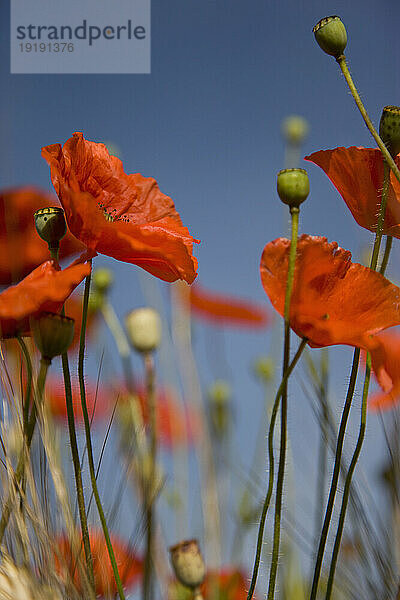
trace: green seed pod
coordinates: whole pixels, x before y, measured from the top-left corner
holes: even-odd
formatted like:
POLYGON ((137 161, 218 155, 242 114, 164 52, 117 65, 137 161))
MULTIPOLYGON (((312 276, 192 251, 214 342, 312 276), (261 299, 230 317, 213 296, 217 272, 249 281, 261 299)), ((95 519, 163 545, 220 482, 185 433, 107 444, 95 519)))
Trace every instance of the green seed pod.
POLYGON ((216 434, 221 437, 226 434, 232 421, 231 400, 231 389, 228 383, 222 380, 216 380, 208 391, 209 405, 209 413, 212 427, 216 434))
POLYGON ((254 365, 254 375, 262 381, 266 383, 270 382, 273 380, 275 368, 274 360, 270 357, 261 357, 257 359, 254 365))
POLYGON ((113 283, 114 279, 113 273, 110 269, 104 268, 100 268, 95 270, 92 277, 93 283, 97 291, 102 294, 106 294, 109 290, 113 283))
POLYGON ((343 54, 347 44, 347 34, 345 26, 339 17, 334 15, 322 19, 314 26, 313 31, 317 42, 323 51, 337 59, 343 54))
POLYGON ((197 540, 189 540, 181 542, 170 548, 170 555, 171 561, 175 575, 179 582, 183 585, 191 589, 194 589, 198 587, 203 583, 205 576, 205 565, 199 547, 197 540))
POLYGON ((54 357, 66 353, 72 342, 74 334, 74 319, 54 313, 42 313, 38 318, 31 319, 31 327, 35 343, 42 355, 42 357, 51 361, 54 357))
POLYGON ((38 233, 41 238, 48 243, 49 249, 58 249, 60 240, 64 237, 67 231, 67 227, 63 209, 59 207, 46 207, 36 211, 34 214, 35 225, 38 233))
POLYGON ((304 169, 294 168, 290 169, 284 169, 279 172, 277 178, 277 188, 278 194, 282 202, 288 205, 292 208, 298 208, 301 203, 306 199, 310 191, 309 180, 307 173, 304 169))
POLYGON ((387 147, 393 158, 400 152, 400 107, 394 106, 386 106, 383 110, 380 122, 379 131, 380 136, 387 147))
POLYGON ((308 122, 303 117, 295 115, 290 115, 283 120, 282 125, 282 132, 287 142, 288 143, 294 145, 301 145, 308 134, 309 128, 308 122))

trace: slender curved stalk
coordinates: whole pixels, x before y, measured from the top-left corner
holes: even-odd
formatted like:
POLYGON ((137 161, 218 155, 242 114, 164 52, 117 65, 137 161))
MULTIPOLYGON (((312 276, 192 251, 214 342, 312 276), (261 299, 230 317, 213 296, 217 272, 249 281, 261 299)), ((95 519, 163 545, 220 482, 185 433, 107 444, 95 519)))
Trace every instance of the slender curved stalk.
MULTIPOLYGON (((371 357, 367 353, 365 378, 363 389, 360 426, 358 437, 355 448, 348 471, 346 476, 343 495, 336 536, 333 549, 325 599, 330 600, 332 592, 335 573, 343 530, 349 497, 351 482, 361 450, 365 435, 367 414, 367 399, 368 395, 371 371, 371 357)), ((384 165, 384 178, 381 203, 373 252, 370 267, 372 270, 376 270, 380 248, 388 194, 390 173, 388 165, 385 160, 384 165)), ((381 268, 385 269, 389 258, 391 244, 387 240, 384 258, 381 268)))
POLYGON ((96 471, 94 462, 90 428, 90 424, 87 407, 84 374, 84 365, 85 339, 89 297, 91 277, 90 273, 86 278, 85 283, 80 341, 79 355, 78 360, 78 371, 80 390, 82 411, 84 420, 86 442, 91 483, 101 523, 113 572, 120 600, 125 600, 123 589, 108 529, 105 516, 97 486, 96 471))
POLYGON ((284 386, 295 367, 307 343, 307 339, 303 338, 286 372, 283 376, 275 397, 271 417, 268 438, 269 472, 269 482, 266 497, 264 502, 260 519, 255 558, 252 577, 247 597, 247 600, 251 600, 253 595, 257 579, 261 554, 262 548, 263 538, 265 523, 273 488, 274 470, 273 438, 276 418, 279 406, 279 402, 281 397, 284 386))
MULTIPOLYGON (((267 600, 273 600, 274 597, 279 555, 281 516, 286 453, 287 437, 287 378, 282 388, 281 409, 281 426, 280 449, 277 483, 274 526, 273 548, 267 600)), ((291 242, 289 255, 287 279, 284 310, 284 320, 285 322, 284 331, 283 375, 288 371, 290 356, 290 305, 293 286, 298 233, 299 207, 290 207, 291 221, 291 242)))
MULTIPOLYGON (((40 368, 37 380, 35 404, 33 404, 26 432, 26 446, 28 457, 32 440, 36 424, 37 410, 36 403, 42 403, 43 395, 47 373, 51 360, 42 357, 40 363, 40 368)), ((12 509, 12 499, 10 493, 4 505, 0 522, 0 544, 1 544, 6 528, 8 524, 12 509)), ((14 474, 15 483, 18 485, 23 477, 25 469, 25 448, 23 448, 18 461, 17 467, 14 474)))
POLYGON ((329 574, 325 599, 328 600, 331 598, 335 573, 346 514, 349 497, 352 478, 361 450, 365 435, 367 414, 367 401, 371 371, 371 359, 368 353, 367 360, 365 378, 364 382, 362 400, 360 429, 356 445, 347 474, 345 482, 343 495, 337 530, 332 556, 329 574))
POLYGON ((134 377, 132 371, 130 360, 130 347, 125 333, 111 303, 105 298, 101 307, 101 311, 105 322, 114 338, 121 359, 127 390, 131 393, 134 389, 134 377))
POLYGON ((32 364, 27 346, 26 346, 25 342, 21 336, 18 336, 17 338, 23 353, 26 365, 27 373, 27 382, 24 401, 23 412, 23 420, 25 437, 27 434, 29 419, 29 411, 31 398, 32 386, 32 364))
POLYGON ((73 408, 71 384, 68 357, 67 353, 62 355, 62 364, 64 380, 65 394, 69 435, 74 471, 78 506, 82 532, 82 536, 89 581, 93 589, 95 588, 93 565, 93 560, 91 550, 84 496, 80 460, 76 434, 74 412, 73 408))
POLYGON ((384 254, 381 265, 379 271, 382 275, 385 275, 386 270, 391 250, 392 245, 393 237, 388 235, 386 238, 386 242, 384 254))
POLYGON ((146 534, 146 549, 143 580, 143 600, 151 600, 152 596, 153 549, 154 541, 154 496, 156 473, 157 432, 155 397, 155 387, 154 382, 155 378, 154 371, 154 362, 151 353, 144 356, 145 363, 146 379, 146 394, 149 413, 150 455, 149 454, 150 466, 148 474, 146 474, 145 491, 146 534))
MULTIPOLYGON (((316 600, 318 586, 322 564, 323 556, 326 544, 328 532, 331 520, 341 464, 344 439, 348 418, 356 381, 360 354, 360 349, 356 348, 354 352, 352 370, 348 390, 340 424, 336 449, 334 468, 332 478, 330 491, 318 550, 313 579, 310 600, 316 600)), ((387 200, 389 181, 389 171, 387 163, 384 161, 384 178, 382 196, 374 245, 370 268, 376 270, 382 236, 387 200)), ((351 481, 352 473, 350 474, 349 487, 351 481)), ((347 507, 347 501, 344 510, 344 515, 347 507)), ((349 475, 349 471, 346 478, 347 482, 349 475)))
POLYGON ((393 172, 399 182, 400 182, 400 171, 390 153, 383 142, 375 128, 362 102, 348 68, 345 56, 341 55, 336 60, 345 78, 351 93, 369 131, 375 140, 383 155, 390 168, 393 172))

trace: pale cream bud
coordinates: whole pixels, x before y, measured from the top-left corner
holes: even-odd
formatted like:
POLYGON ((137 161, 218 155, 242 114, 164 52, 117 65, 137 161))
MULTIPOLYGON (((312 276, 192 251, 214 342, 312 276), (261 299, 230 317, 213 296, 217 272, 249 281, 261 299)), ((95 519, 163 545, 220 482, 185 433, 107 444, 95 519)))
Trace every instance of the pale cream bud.
POLYGON ((138 352, 147 353, 154 351, 159 347, 161 339, 161 320, 159 314, 152 308, 147 307, 133 310, 125 317, 125 323, 129 341, 138 352))
POLYGON ((203 582, 205 577, 205 565, 199 547, 197 540, 193 539, 194 540, 183 541, 170 548, 170 555, 173 568, 178 581, 188 588, 195 589, 199 587, 203 582))

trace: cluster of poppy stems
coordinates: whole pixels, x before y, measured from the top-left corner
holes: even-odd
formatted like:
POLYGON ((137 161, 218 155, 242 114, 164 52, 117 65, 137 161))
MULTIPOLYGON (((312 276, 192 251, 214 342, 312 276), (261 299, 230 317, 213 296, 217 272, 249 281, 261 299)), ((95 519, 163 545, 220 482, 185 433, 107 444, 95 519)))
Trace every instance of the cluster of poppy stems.
MULTIPOLYGON (((64 145, 54 144, 42 148, 42 155, 50 166, 51 179, 62 208, 54 209, 54 198, 30 187, 2 192, 0 200, 0 284, 8 286, 0 295, 0 329, 2 338, 21 337, 36 331, 38 322, 60 313, 64 306, 66 315, 75 313, 79 323, 79 305, 71 293, 92 272, 91 259, 100 254, 138 266, 165 282, 180 280, 192 285, 197 275, 197 261, 193 254, 194 245, 199 243, 183 224, 171 198, 161 192, 155 180, 138 174, 126 174, 119 159, 110 155, 103 144, 86 140, 82 133, 75 133, 64 145), (48 227, 48 219, 65 215, 68 232, 59 236, 59 253, 48 261, 49 248, 36 235, 32 218, 33 211, 37 214, 37 229, 48 227), (62 270, 58 261, 80 252, 80 257, 62 270)), ((303 234, 295 239, 279 238, 267 244, 262 253, 260 265, 261 283, 275 310, 290 323, 290 328, 312 348, 346 344, 370 354, 373 371, 382 391, 371 398, 370 407, 383 410, 392 407, 400 398, 400 334, 384 330, 400 325, 400 289, 376 270, 351 261, 351 253, 323 237, 303 234), (290 253, 296 243, 293 265, 290 253)), ((400 184, 379 149, 353 147, 318 151, 304 158, 322 169, 339 192, 357 223, 376 233, 384 188, 386 207, 381 225, 381 234, 400 239, 400 184)), ((219 295, 194 284, 182 297, 194 314, 218 324, 265 328, 272 320, 269 312, 255 304, 219 295)), ((309 193, 308 175, 303 169, 287 169, 278 174, 278 193, 295 217, 309 193)), ((318 43, 340 63, 346 42, 337 17, 329 17, 314 28, 318 43), (325 27, 333 23, 336 36, 333 48, 325 27)), ((381 135, 399 168, 400 108, 386 106, 381 122, 381 135)), ((54 417, 65 419, 66 415, 63 399, 54 381, 49 380, 46 391, 54 417)), ((106 579, 96 571, 96 562, 104 562, 100 550, 93 550, 97 594, 105 595, 113 572, 106 579)), ((127 569, 122 583, 127 584, 136 581, 144 562, 136 557, 127 569)), ((158 392, 157 411, 177 414, 165 392, 158 392)), ((177 429, 190 430, 189 440, 197 435, 195 420, 189 423, 186 418, 177 429)), ((130 552, 114 539, 118 563, 130 552)), ((100 393, 96 411, 105 415, 110 407, 100 393)), ((173 441, 169 425, 160 434, 168 446, 173 441)), ((88 413, 94 412, 93 398, 98 393, 88 389, 88 413)), ((102 535, 90 532, 92 546, 96 549, 102 535)), ((67 343, 57 354, 64 353, 74 341, 69 333, 67 343)), ((52 360, 44 339, 42 355, 52 360)), ((39 337, 46 338, 46 327, 40 326, 39 337)), ((77 420, 80 416, 74 391, 73 396, 77 420)), ((244 587, 243 576, 238 572, 239 589, 244 587)), ((145 403, 141 401, 144 419, 148 420, 145 403)), ((54 337, 54 325, 52 321, 48 337, 54 337)), ((67 553, 68 542, 64 541, 59 546, 67 553)), ((138 390, 139 399, 145 394, 138 390)))

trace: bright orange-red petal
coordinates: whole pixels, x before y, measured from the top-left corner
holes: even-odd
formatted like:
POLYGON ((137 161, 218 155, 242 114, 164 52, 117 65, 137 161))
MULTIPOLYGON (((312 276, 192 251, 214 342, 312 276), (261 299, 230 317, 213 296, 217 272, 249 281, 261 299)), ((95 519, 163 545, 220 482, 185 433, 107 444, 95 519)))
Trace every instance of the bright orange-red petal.
MULTIPOLYGON (((375 233, 377 224, 383 184, 383 160, 381 152, 377 149, 352 147, 348 148, 341 147, 331 150, 319 151, 307 156, 305 160, 312 162, 320 167, 330 179, 346 203, 357 223, 375 233)), ((391 172, 389 190, 384 228, 384 233, 400 238, 400 184, 391 172)), ((400 166, 400 159, 396 158, 399 166, 400 166)))
MULTIPOLYGON (((97 596, 106 597, 114 597, 117 591, 112 568, 103 534, 102 531, 91 528, 89 531, 89 535, 92 554, 95 580, 95 590, 97 596)), ((130 588, 137 583, 142 573, 143 562, 129 546, 115 535, 110 535, 119 572, 123 585, 130 588)), ((80 583, 78 571, 76 567, 76 557, 72 557, 70 544, 68 540, 65 536, 60 536, 56 541, 57 551, 66 564, 60 566, 60 561, 56 556, 56 567, 62 574, 65 568, 73 569, 73 578, 76 586, 80 589, 80 583)))
POLYGON ((376 339, 379 343, 376 348, 371 354, 372 364, 373 369, 379 384, 383 391, 373 394, 370 399, 368 405, 371 410, 387 410, 392 408, 400 402, 400 334, 388 331, 377 335, 376 339))
MULTIPOLYGON (((381 275, 359 264, 351 262, 351 253, 339 247, 336 242, 329 243, 322 237, 304 235, 299 238, 290 314, 291 327, 300 337, 307 337, 311 346, 320 347, 336 344, 344 344, 371 350, 377 345, 372 335, 391 326, 400 324, 400 289, 388 281, 381 275)), ((260 269, 263 286, 275 309, 283 316, 290 241, 284 238, 280 238, 266 245, 262 255, 260 269)))
MULTIPOLYGON (((34 269, 49 258, 49 252, 47 244, 39 236, 36 231, 33 218, 34 212, 40 208, 50 206, 59 206, 58 197, 34 187, 28 187, 13 188, 0 191, 0 285, 8 285, 19 281, 34 269)), ((60 259, 81 252, 85 247, 68 231, 66 235, 60 242, 60 259)))
POLYGON ((218 590, 217 597, 226 600, 246 600, 247 596, 249 581, 245 576, 243 572, 234 567, 225 567, 218 572, 210 570, 207 573, 204 585, 201 587, 205 598, 212 598, 212 590, 216 588, 218 590))
POLYGON ((38 267, 19 283, 8 288, 0 294, 0 337, 12 337, 19 333, 29 332, 29 319, 43 312, 58 312, 68 297, 73 291, 91 271, 91 266, 89 262, 84 263, 79 259, 63 270, 56 266, 53 260, 47 261, 38 267))
POLYGON ((42 154, 50 166, 52 181, 65 212, 68 225, 73 234, 92 250, 141 267, 164 281, 174 281, 181 278, 191 284, 196 276, 197 261, 193 254, 193 243, 197 242, 183 225, 171 199, 160 191, 154 178, 144 178, 139 174, 125 175, 120 159, 110 155, 104 145, 84 140, 82 133, 76 133, 63 146, 56 144, 42 148, 42 154))
POLYGON ((264 328, 270 321, 268 313, 265 308, 258 305, 252 302, 242 300, 233 296, 218 294, 207 290, 197 284, 190 287, 189 293, 190 305, 192 310, 195 315, 210 321, 216 324, 245 327, 264 328))

